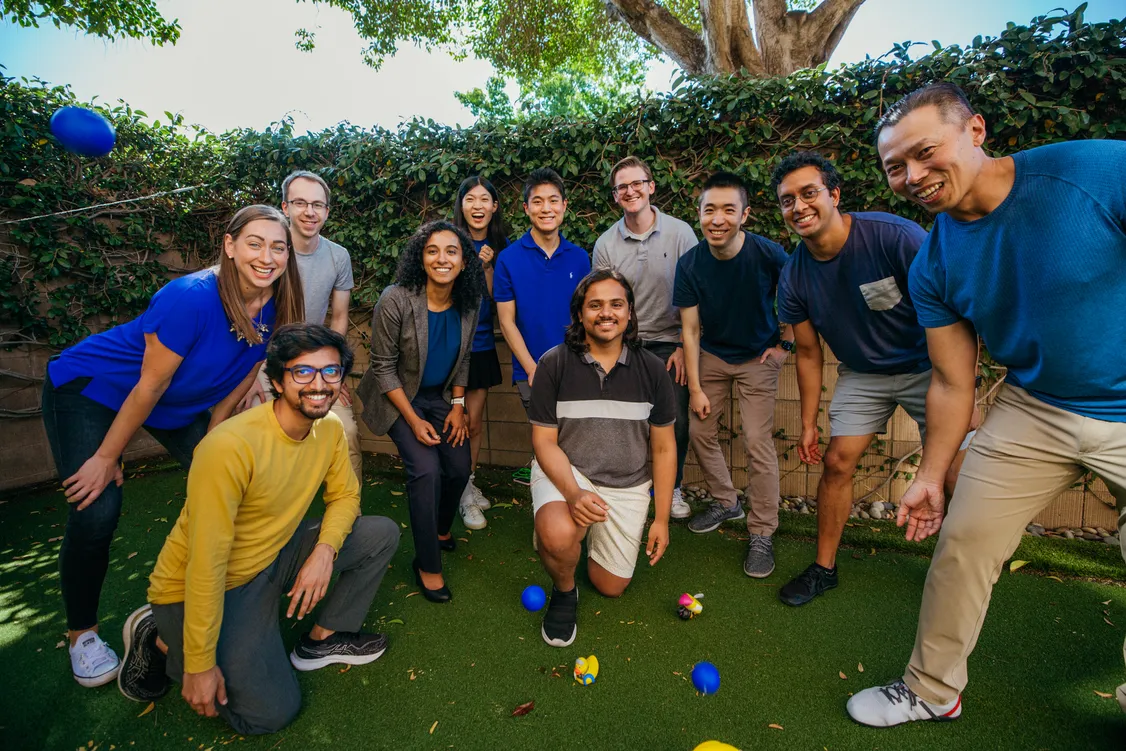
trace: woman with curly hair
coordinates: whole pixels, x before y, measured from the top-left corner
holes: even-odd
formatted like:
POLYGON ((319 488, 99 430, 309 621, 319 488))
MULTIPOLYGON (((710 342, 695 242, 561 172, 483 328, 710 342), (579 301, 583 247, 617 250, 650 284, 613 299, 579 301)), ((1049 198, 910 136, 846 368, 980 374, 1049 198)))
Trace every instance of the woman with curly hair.
POLYGON ((470 237, 449 221, 435 221, 425 224, 404 244, 394 282, 381 293, 373 315, 371 365, 356 391, 365 405, 362 418, 375 435, 388 435, 396 445, 406 468, 409 509, 416 553, 412 568, 425 597, 432 602, 448 602, 452 597, 442 575, 441 551, 455 549, 451 526, 470 473, 469 427, 464 406, 471 348, 485 285, 484 274, 470 237))

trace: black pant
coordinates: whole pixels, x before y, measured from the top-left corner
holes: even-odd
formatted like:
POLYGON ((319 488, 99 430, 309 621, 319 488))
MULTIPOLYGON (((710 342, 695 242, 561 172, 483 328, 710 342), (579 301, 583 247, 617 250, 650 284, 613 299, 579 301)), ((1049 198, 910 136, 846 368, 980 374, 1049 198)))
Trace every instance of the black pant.
MULTIPOLYGON (((60 579, 68 630, 84 630, 97 625, 100 594, 108 567, 110 546, 121 513, 122 489, 111 481, 99 497, 82 511, 76 511, 76 504, 69 504, 69 512, 59 556, 60 579)), ((64 480, 73 474, 97 451, 118 412, 81 395, 90 378, 78 378, 56 389, 48 374, 44 382, 41 401, 44 424, 60 480, 64 480)), ((211 416, 206 411, 181 429, 167 430, 145 427, 185 468, 189 466, 194 449, 206 433, 211 416)))
MULTIPOLYGON (((418 441, 405 419, 401 415, 387 432, 398 449, 407 473, 407 490, 412 531, 419 568, 426 573, 441 573, 442 567, 438 536, 449 533, 458 507, 459 499, 470 477, 471 455, 468 438, 455 448, 445 435, 437 446, 427 446, 418 441)), ((420 389, 410 404, 417 414, 430 423, 438 434, 442 435, 443 424, 452 406, 443 398, 441 388, 420 389)))
MULTIPOLYGON (((684 466, 689 446, 689 395, 687 386, 678 384, 676 380, 675 369, 668 371, 676 399, 677 410, 674 431, 677 448, 677 469, 674 487, 680 487, 682 480, 684 466)), ((677 345, 670 343, 655 341, 643 342, 644 348, 661 358, 663 363, 667 363, 668 358, 676 351, 677 345)))

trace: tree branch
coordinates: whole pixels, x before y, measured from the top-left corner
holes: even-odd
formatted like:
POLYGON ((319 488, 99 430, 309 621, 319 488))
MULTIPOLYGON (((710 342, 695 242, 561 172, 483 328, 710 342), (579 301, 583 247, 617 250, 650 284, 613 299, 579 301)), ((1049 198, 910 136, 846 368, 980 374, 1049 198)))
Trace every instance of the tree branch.
POLYGON ((702 38, 686 26, 667 9, 652 0, 603 0, 610 14, 627 25, 639 36, 657 47, 687 73, 698 75, 706 72, 706 49, 702 38))
POLYGON ((766 71, 752 34, 745 0, 699 0, 700 11, 709 72, 718 73, 730 73, 745 69, 751 76, 762 77, 766 71))
POLYGON ((835 49, 858 10, 865 0, 826 0, 809 14, 806 24, 806 33, 809 41, 821 40, 821 49, 813 58, 813 65, 819 65, 827 61, 835 49))

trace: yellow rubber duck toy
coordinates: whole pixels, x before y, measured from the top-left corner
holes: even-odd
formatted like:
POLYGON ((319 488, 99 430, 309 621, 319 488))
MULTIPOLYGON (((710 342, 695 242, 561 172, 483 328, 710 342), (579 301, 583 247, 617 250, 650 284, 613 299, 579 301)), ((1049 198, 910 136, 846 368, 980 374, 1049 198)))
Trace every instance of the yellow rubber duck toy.
POLYGON ((693 749, 693 751, 738 751, 740 750, 728 744, 713 740, 709 740, 702 743, 693 749))
POLYGON ((592 655, 586 658, 580 657, 576 659, 574 669, 574 676, 576 681, 584 685, 589 685, 594 683, 597 679, 599 668, 598 659, 592 655))

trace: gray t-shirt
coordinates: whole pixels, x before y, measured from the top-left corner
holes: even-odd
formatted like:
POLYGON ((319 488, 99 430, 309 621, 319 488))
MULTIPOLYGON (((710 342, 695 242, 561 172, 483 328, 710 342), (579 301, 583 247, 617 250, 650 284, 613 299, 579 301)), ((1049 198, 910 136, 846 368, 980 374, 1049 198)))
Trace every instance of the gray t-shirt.
POLYGON ((639 335, 645 341, 678 342, 680 333, 680 321, 672 302, 677 261, 698 242, 693 230, 687 223, 663 213, 654 207, 656 221, 649 231, 638 236, 629 230, 623 217, 601 235, 594 245, 593 269, 609 268, 620 272, 633 286, 639 325, 639 335))
POLYGON ((354 287, 353 272, 349 254, 346 249, 322 236, 315 251, 309 254, 295 253, 301 278, 305 298, 306 322, 311 323, 324 324, 327 314, 332 293, 336 291, 348 291, 354 287))

